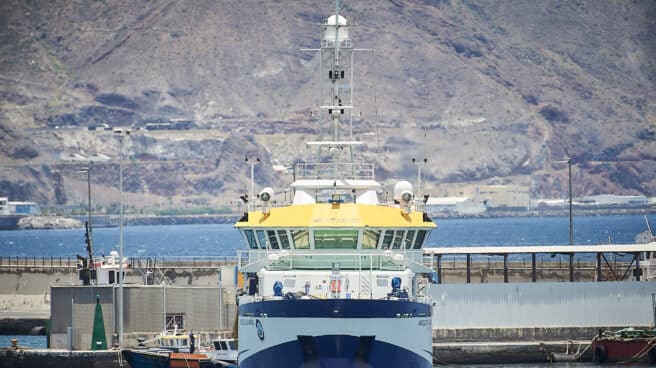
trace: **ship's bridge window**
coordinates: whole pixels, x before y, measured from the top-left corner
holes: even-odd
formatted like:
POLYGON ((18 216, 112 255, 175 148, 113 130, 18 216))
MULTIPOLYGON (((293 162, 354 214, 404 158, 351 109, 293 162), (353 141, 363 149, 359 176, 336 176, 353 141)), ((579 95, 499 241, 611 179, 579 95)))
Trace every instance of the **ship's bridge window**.
POLYGON ((412 249, 412 243, 414 239, 416 231, 417 230, 407 230, 406 233, 402 248, 403 249, 412 249))
POLYGON ((342 229, 338 230, 318 230, 314 230, 314 239, 315 249, 356 249, 358 234, 358 230, 346 230, 342 229))
POLYGON ((264 230, 256 230, 257 239, 259 243, 259 245, 261 249, 266 249, 268 248, 267 245, 266 235, 264 230))
POLYGON ((337 191, 337 192, 333 189, 328 189, 324 190, 318 190, 316 193, 316 197, 315 199, 317 203, 354 203, 354 198, 353 193, 348 193, 341 191, 337 191))
POLYGON ((281 249, 289 249, 290 247, 290 245, 288 235, 286 230, 278 230, 278 236, 280 240, 280 243, 281 249))
POLYGON ((394 234, 394 230, 386 230, 384 234, 383 239, 381 246, 382 249, 390 249, 390 248, 394 234))
POLYGON ((404 234, 404 231, 402 230, 397 230, 395 231, 394 240, 392 244, 392 249, 400 249, 404 234))
POLYGON ((242 231, 250 248, 252 249, 256 249, 258 248, 257 244, 253 230, 247 229, 242 231))
POLYGON ((271 249, 280 249, 276 233, 274 230, 268 230, 267 232, 269 243, 271 247, 271 249))
POLYGON ((415 243, 413 249, 420 249, 422 246, 424 242, 426 236, 428 232, 427 230, 419 230, 416 237, 415 243))
POLYGON ((299 229, 301 230, 292 230, 292 236, 294 247, 294 248, 299 249, 309 249, 310 247, 309 236, 308 230, 304 229, 299 229))
POLYGON ((363 236, 361 245, 362 249, 375 249, 377 246, 381 232, 381 230, 376 230, 368 229, 363 231, 363 236))

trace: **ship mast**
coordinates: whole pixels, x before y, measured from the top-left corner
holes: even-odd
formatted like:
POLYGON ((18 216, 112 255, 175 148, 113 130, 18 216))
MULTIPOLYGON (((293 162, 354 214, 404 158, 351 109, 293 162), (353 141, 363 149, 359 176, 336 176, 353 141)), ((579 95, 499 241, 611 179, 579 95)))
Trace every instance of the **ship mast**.
MULTIPOLYGON (((335 13, 324 22, 324 35, 321 41, 320 55, 321 59, 321 84, 325 83, 326 76, 331 87, 321 89, 321 121, 330 120, 331 137, 329 141, 323 140, 316 142, 308 142, 308 145, 314 145, 320 148, 327 148, 332 156, 332 160, 335 180, 342 178, 344 173, 340 164, 344 159, 344 147, 350 148, 361 143, 352 141, 352 133, 349 132, 347 140, 342 140, 341 126, 344 114, 352 118, 352 81, 346 78, 352 76, 352 55, 353 49, 349 34, 349 25, 346 19, 340 15, 340 1, 336 0, 335 5, 335 13), (343 103, 348 99, 348 104, 343 103)), ((351 156, 348 161, 353 161, 351 156)))

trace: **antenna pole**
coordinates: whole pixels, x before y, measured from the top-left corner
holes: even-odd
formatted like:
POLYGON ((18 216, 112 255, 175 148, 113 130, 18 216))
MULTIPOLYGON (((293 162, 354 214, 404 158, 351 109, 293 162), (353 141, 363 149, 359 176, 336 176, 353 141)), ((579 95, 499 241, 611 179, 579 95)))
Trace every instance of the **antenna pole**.
POLYGON ((572 211, 573 207, 572 198, 572 178, 571 161, 571 157, 568 157, 567 160, 568 165, 568 169, 569 195, 569 244, 573 246, 573 216, 572 211))

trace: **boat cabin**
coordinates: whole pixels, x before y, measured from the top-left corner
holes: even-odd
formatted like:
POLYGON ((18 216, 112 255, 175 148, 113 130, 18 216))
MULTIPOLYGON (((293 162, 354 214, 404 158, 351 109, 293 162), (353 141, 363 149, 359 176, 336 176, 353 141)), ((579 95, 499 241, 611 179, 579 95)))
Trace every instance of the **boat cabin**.
POLYGON ((234 339, 224 338, 212 340, 213 349, 212 360, 217 361, 230 363, 237 362, 238 352, 237 341, 234 339))
MULTIPOLYGON (((119 255, 117 251, 111 251, 109 256, 94 257, 92 265, 87 265, 87 258, 78 257, 78 278, 81 285, 89 285, 93 280, 93 284, 98 285, 110 285, 119 284, 121 280, 121 272, 119 262, 119 255)), ((127 258, 123 257, 123 276, 128 268, 127 258)))
MULTIPOLYGON (((189 334, 178 332, 174 333, 176 334, 162 334, 156 338, 156 342, 158 349, 166 350, 174 352, 183 353, 190 353, 191 339, 189 334)), ((196 349, 199 345, 199 341, 195 341, 196 349)), ((199 338, 199 336, 195 336, 195 338, 199 338)))

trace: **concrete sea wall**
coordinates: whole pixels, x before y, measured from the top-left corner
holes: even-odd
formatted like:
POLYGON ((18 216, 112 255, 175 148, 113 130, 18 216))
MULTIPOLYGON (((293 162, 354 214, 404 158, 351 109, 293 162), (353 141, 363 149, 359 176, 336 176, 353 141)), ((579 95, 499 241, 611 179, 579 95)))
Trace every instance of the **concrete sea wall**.
POLYGON ((28 349, 0 349, 0 368, 30 368, 34 367, 45 368, 59 368, 68 366, 72 366, 88 368, 113 368, 124 367, 127 365, 122 363, 121 351, 78 351, 56 350, 28 349))

